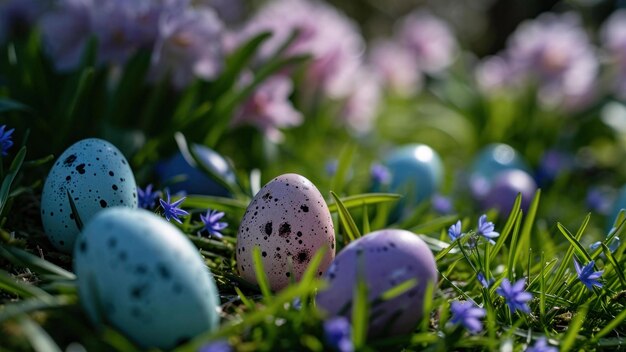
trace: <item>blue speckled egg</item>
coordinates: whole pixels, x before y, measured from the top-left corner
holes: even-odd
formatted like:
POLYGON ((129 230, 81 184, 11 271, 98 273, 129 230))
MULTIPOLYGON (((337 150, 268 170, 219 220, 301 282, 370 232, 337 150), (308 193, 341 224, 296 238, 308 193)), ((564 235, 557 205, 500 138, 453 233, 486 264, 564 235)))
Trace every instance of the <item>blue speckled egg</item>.
POLYGON ((505 170, 516 169, 530 173, 531 170, 518 151, 506 144, 491 144, 483 148, 474 159, 470 169, 470 187, 473 194, 476 198, 480 199, 485 196, 497 174, 505 170))
POLYGON ((415 205, 430 198, 438 189, 442 183, 443 175, 443 166, 440 158, 436 151, 424 144, 411 144, 392 150, 387 156, 383 163, 387 168, 390 174, 389 185, 374 185, 374 191, 387 191, 401 194, 405 196, 398 205, 398 208, 410 209, 415 205))
POLYGON ((107 323, 118 329, 144 348, 170 349, 202 333, 215 329, 219 322, 218 309, 219 299, 213 278, 197 249, 179 229, 156 215, 146 210, 115 207, 100 212, 87 224, 77 240, 74 250, 74 270, 77 276, 78 291, 81 304, 92 322, 97 325, 107 323))
POLYGON ((91 138, 82 140, 74 144, 62 153, 51 169, 45 182, 42 194, 41 207, 41 215, 44 229, 51 243, 58 249, 67 253, 71 252, 79 229, 72 213, 68 195, 68 191, 76 206, 80 219, 84 224, 102 209, 113 206, 122 206, 132 208, 137 208, 137 194, 136 185, 133 173, 126 159, 118 149, 108 142, 100 139, 91 138))
POLYGON ((329 281, 328 289, 320 292, 316 298, 317 306, 332 316, 343 315, 350 319, 351 315, 350 309, 360 269, 368 289, 370 308, 368 327, 368 335, 372 337, 405 334, 413 330, 421 319, 426 289, 429 284, 436 285, 438 276, 435 259, 427 244, 415 234, 405 230, 387 229, 370 233, 352 242, 339 253, 323 277, 329 281), (375 303, 383 293, 411 279, 416 280, 416 285, 405 292, 390 300, 375 303))
POLYGON ((498 173, 491 186, 481 201, 483 208, 487 209, 492 208, 496 208, 501 215, 507 216, 511 210, 518 194, 522 195, 521 209, 526 213, 537 190, 536 181, 527 173, 521 170, 512 169, 498 173))
MULTIPOLYGON (((219 196, 228 196, 229 192, 221 185, 207 175, 198 167, 189 163, 179 151, 177 154, 157 165, 156 172, 162 184, 172 181, 174 177, 185 176, 180 182, 177 181, 168 185, 169 189, 174 193, 182 191, 191 194, 199 194, 219 196)), ((235 175, 228 162, 219 154, 211 149, 201 145, 195 144, 191 147, 205 165, 216 174, 220 175, 229 182, 235 183, 235 175)))

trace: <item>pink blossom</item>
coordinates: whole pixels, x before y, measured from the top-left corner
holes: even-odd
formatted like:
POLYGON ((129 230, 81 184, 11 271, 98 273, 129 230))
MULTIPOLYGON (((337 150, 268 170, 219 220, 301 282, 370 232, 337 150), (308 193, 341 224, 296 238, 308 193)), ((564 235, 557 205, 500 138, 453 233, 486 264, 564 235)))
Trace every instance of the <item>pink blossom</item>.
POLYGON ((371 51, 370 60, 375 70, 381 79, 383 84, 397 94, 406 97, 413 95, 421 90, 423 82, 422 76, 416 61, 407 49, 395 42, 387 40, 375 42, 371 51))

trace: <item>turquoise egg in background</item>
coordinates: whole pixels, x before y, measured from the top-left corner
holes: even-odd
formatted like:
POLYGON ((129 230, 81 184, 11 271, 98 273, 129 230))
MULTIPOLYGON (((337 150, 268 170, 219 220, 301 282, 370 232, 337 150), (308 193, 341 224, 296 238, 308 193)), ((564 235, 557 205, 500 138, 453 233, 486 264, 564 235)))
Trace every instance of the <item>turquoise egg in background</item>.
POLYGON ((470 188, 475 198, 480 199, 486 196, 493 182, 500 172, 507 170, 515 169, 524 171, 531 175, 531 170, 519 152, 507 144, 498 143, 488 145, 479 152, 472 163, 470 169, 470 188))
MULTIPOLYGON (((228 190, 209 176, 197 165, 192 161, 188 161, 179 151, 178 153, 162 162, 156 166, 156 172, 161 184, 167 184, 167 186, 172 193, 176 193, 182 191, 188 194, 196 194, 220 196, 225 197, 230 195, 228 190)), ((202 145, 194 144, 191 147, 205 166, 229 183, 235 183, 235 174, 227 160, 218 153, 211 149, 202 145)))
POLYGON ((427 145, 423 144, 410 144, 398 148, 391 151, 384 160, 383 165, 389 170, 389 179, 387 184, 380 184, 380 182, 375 182, 374 187, 375 191, 391 192, 400 194, 404 197, 399 201, 398 206, 392 215, 392 218, 396 218, 409 212, 416 205, 428 199, 435 194, 441 185, 443 180, 444 168, 440 157, 436 151, 427 145))
POLYGON ((626 185, 621 188, 617 194, 612 206, 611 212, 607 218, 606 229, 608 233, 614 225, 614 223, 621 209, 626 209, 626 185))
POLYGON ((162 218, 146 210, 115 207, 101 211, 87 223, 77 240, 74 249, 74 270, 77 276, 77 284, 80 303, 93 324, 99 327, 103 324, 112 325, 144 348, 170 349, 193 338, 199 334, 216 329, 219 322, 218 308, 220 301, 213 277, 197 249, 179 229, 162 218))

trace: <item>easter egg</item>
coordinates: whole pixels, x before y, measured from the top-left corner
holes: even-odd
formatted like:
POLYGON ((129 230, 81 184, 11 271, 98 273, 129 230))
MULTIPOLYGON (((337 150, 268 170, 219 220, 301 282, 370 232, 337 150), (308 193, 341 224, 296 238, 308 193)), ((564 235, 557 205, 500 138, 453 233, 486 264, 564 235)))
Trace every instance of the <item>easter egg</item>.
POLYGON ((530 174, 530 169, 518 151, 506 144, 491 144, 482 149, 473 161, 470 171, 470 187, 475 197, 482 198, 491 185, 497 174, 505 170, 516 169, 525 171, 530 174))
POLYGON ((133 173, 125 158, 117 148, 108 142, 100 139, 91 138, 82 140, 72 145, 61 154, 51 169, 46 179, 43 189, 41 203, 41 216, 44 229, 49 240, 57 249, 68 253, 72 251, 79 229, 68 198, 70 195, 76 207, 80 220, 83 224, 87 222, 97 213, 107 207, 118 206, 137 208, 137 194, 136 185, 133 173))
POLYGON ((328 289, 319 293, 316 300, 318 307, 332 316, 344 315, 351 318, 351 306, 358 280, 361 276, 367 285, 370 305, 370 311, 368 324, 370 337, 404 334, 413 330, 421 318, 427 285, 437 285, 437 271, 435 259, 425 242, 409 231, 396 229, 387 229, 370 233, 352 242, 340 252, 324 275, 329 283, 328 289), (415 286, 394 298, 384 301, 378 300, 383 293, 410 279, 415 279, 415 286))
POLYGON ((620 225, 615 223, 615 222, 621 209, 626 209, 626 186, 623 186, 617 194, 617 196, 613 202, 611 209, 612 209, 610 214, 607 218, 607 222, 606 226, 607 234, 614 225, 620 225))
POLYGON ((388 185, 374 185, 374 191, 387 191, 401 194, 405 196, 398 205, 398 208, 410 209, 419 203, 431 197, 441 185, 443 176, 443 168, 441 160, 437 152, 428 146, 423 144, 411 144, 395 149, 388 154, 383 163, 390 174, 388 185))
POLYGON ((142 347, 168 349, 186 341, 201 333, 215 329, 219 321, 217 310, 219 299, 213 278, 196 248, 178 228, 147 210, 115 207, 100 212, 88 222, 77 240, 74 250, 74 270, 77 276, 78 291, 81 305, 92 322, 97 325, 104 323, 114 326, 142 347))
MULTIPOLYGON (((183 191, 190 194, 199 194, 219 196, 229 196, 228 190, 210 177, 197 165, 194 160, 187 160, 180 152, 157 165, 156 172, 162 184, 174 181, 168 185, 171 192, 175 193, 183 191), (180 181, 176 180, 180 176, 180 181)), ((215 174, 220 176, 228 182, 235 183, 235 174, 226 159, 216 152, 211 149, 201 145, 195 144, 191 146, 202 163, 215 174)))
POLYGON ((518 194, 522 195, 521 206, 521 210, 527 211, 537 189, 535 181, 529 174, 521 170, 511 170, 503 171, 498 174, 484 197, 481 201, 482 206, 487 209, 492 208, 496 208, 501 214, 506 216, 511 210, 518 194))
POLYGON ((335 252, 335 237, 332 219, 325 201, 317 188, 305 177, 295 174, 285 174, 275 178, 262 187, 247 208, 238 230, 237 249, 236 255, 239 274, 246 280, 254 284, 257 283, 253 260, 253 248, 259 247, 262 255, 262 261, 271 289, 276 291, 285 287, 292 281, 298 281, 307 268, 310 261, 319 249, 325 248, 326 252, 319 268, 320 277, 333 260, 335 252))

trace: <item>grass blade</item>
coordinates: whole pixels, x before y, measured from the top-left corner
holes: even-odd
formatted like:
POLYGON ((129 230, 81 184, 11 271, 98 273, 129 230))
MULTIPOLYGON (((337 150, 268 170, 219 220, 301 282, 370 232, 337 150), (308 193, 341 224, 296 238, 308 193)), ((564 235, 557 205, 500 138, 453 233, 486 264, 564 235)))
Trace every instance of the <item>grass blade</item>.
POLYGON ((353 143, 347 143, 342 149, 338 160, 337 169, 334 176, 331 181, 330 189, 336 192, 342 193, 341 192, 345 184, 346 179, 356 151, 356 145, 353 143))
POLYGON ((2 214, 5 206, 8 200, 12 184, 16 176, 24 161, 26 154, 26 147, 22 147, 16 155, 12 162, 8 171, 0 187, 0 214, 2 214))
POLYGON ((57 275, 70 280, 76 280, 76 275, 52 263, 16 247, 0 245, 0 255, 16 264, 25 266, 34 271, 45 274, 57 275))
POLYGON ((19 322, 34 351, 39 352, 63 352, 60 348, 43 328, 26 315, 24 315, 19 318, 19 322))
MULTIPOLYGON (((363 194, 356 195, 340 198, 342 203, 346 209, 350 209, 355 207, 359 207, 365 205, 371 205, 375 204, 392 202, 396 201, 402 197, 398 194, 388 193, 365 193, 363 194)), ((328 204, 329 211, 332 213, 338 211, 337 203, 328 204)))
POLYGON ((258 285, 265 299, 271 299, 271 292, 269 284, 268 279, 265 272, 262 260, 260 247, 256 246, 253 249, 253 258, 254 268, 258 285))
POLYGON ((622 288, 622 290, 626 290, 626 278, 624 274, 624 271, 619 263, 615 258, 611 252, 609 248, 605 243, 601 243, 602 249, 606 257, 613 267, 615 272, 616 272, 621 284, 622 288))
POLYGON ((350 241, 354 241, 357 238, 362 237, 352 217, 339 198, 332 190, 331 195, 334 199, 336 204, 337 204, 339 215, 340 220, 344 228, 344 230, 350 239, 350 241))
POLYGON ((580 309, 572 319, 570 323, 566 332, 565 336, 561 342, 560 349, 561 352, 566 352, 570 350, 573 346, 575 342, 581 327, 582 327, 584 321, 587 314, 588 306, 584 305, 580 309))

